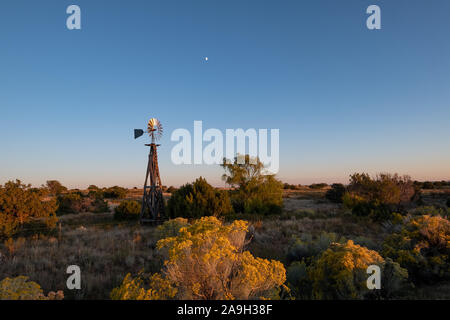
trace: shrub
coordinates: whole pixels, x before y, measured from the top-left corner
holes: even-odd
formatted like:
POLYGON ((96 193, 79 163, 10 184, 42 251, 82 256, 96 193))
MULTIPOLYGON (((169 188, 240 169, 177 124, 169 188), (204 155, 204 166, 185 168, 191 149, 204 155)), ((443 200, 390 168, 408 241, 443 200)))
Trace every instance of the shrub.
POLYGON ((324 251, 329 248, 332 243, 341 243, 345 241, 345 238, 341 237, 334 233, 321 232, 314 240, 312 235, 307 233, 303 233, 300 238, 295 239, 295 240, 288 250, 287 259, 289 261, 300 261, 305 260, 309 262, 313 258, 320 254, 324 251))
POLYGON ((402 177, 396 174, 380 173, 373 179, 367 174, 363 173, 363 174, 356 173, 350 176, 350 183, 348 187, 349 194, 357 196, 368 202, 376 201, 382 204, 393 205, 397 205, 409 203, 417 195, 417 191, 414 186, 414 185, 409 176, 404 176, 402 177))
POLYGON ((335 183, 331 185, 331 189, 330 189, 326 192, 325 197, 332 202, 337 203, 342 203, 343 201, 343 197, 346 191, 346 189, 344 185, 343 184, 335 183))
POLYGON ((297 190, 300 188, 296 185, 290 184, 288 183, 284 183, 283 185, 283 189, 288 190, 297 190))
POLYGON ((167 193, 171 193, 172 194, 176 192, 177 190, 178 189, 172 186, 170 186, 166 191, 167 193))
POLYGON ((34 189, 29 185, 22 184, 19 179, 15 182, 9 181, 4 186, 0 186, 0 237, 9 237, 18 232, 21 227, 30 222, 40 220, 47 228, 53 228, 56 226, 57 218, 55 213, 57 208, 56 201, 54 199, 45 201, 44 198, 47 194, 45 189, 34 189))
POLYGON ((343 202, 346 207, 352 209, 352 213, 358 216, 364 216, 369 217, 373 220, 378 221, 382 221, 392 219, 394 212, 400 212, 404 211, 404 206, 418 197, 419 192, 414 184, 408 176, 401 177, 396 174, 389 174, 385 173, 377 175, 373 180, 369 175, 356 173, 351 176, 349 185, 347 189, 348 191, 343 197, 343 202))
POLYGON ((276 179, 274 175, 264 174, 264 165, 258 158, 252 159, 247 155, 244 157, 239 156, 235 158, 233 163, 227 163, 225 158, 222 166, 226 172, 222 177, 225 182, 231 186, 237 188, 232 194, 232 199, 234 210, 241 213, 272 214, 276 214, 281 213, 283 202, 282 196, 283 192, 283 183, 276 179))
POLYGON ((99 198, 95 198, 97 199, 91 199, 91 203, 89 209, 90 212, 99 213, 108 212, 110 211, 109 207, 108 202, 103 199, 99 198))
POLYGON ((403 267, 407 268, 412 280, 417 283, 423 282, 432 283, 441 280, 446 280, 450 279, 450 264, 449 260, 450 252, 450 223, 448 219, 437 216, 432 216, 424 215, 405 222, 401 230, 388 237, 383 244, 383 255, 391 258, 403 267))
POLYGON ((58 207, 57 213, 60 215, 70 213, 77 213, 87 211, 88 205, 89 205, 83 198, 79 193, 68 193, 70 194, 60 195, 57 197, 58 207))
POLYGON ((50 193, 52 195, 56 196, 61 194, 62 193, 67 191, 67 188, 62 185, 59 181, 55 180, 50 180, 46 182, 46 186, 50 193))
POLYGON ((308 187, 311 189, 322 189, 328 186, 328 184, 324 183, 314 183, 316 184, 312 184, 308 187))
POLYGON ((137 201, 128 200, 124 200, 115 208, 114 215, 114 219, 121 220, 132 220, 139 219, 141 211, 141 203, 137 201))
POLYGON ((449 207, 450 209, 450 198, 448 198, 446 203, 447 207, 449 207))
POLYGON ((392 219, 394 217, 394 213, 390 206, 380 203, 377 201, 372 201, 368 202, 362 201, 353 206, 352 213, 357 216, 364 217, 368 217, 375 221, 383 221, 392 219))
POLYGON ((0 300, 60 300, 64 298, 64 295, 62 291, 53 292, 49 292, 47 297, 44 295, 40 285, 32 281, 28 281, 28 278, 24 276, 20 276, 13 278, 7 278, 3 279, 0 283, 0 300))
POLYGON ((122 283, 119 287, 113 289, 111 293, 111 300, 165 300, 174 298, 177 292, 177 289, 173 287, 169 280, 163 278, 160 274, 156 273, 149 277, 142 274, 135 278, 132 278, 131 274, 127 274, 122 283))
POLYGON ((422 189, 434 189, 434 185, 433 183, 429 181, 426 181, 422 183, 422 189))
POLYGON ((88 197, 94 199, 104 199, 105 197, 104 191, 95 186, 90 185, 88 189, 88 197))
POLYGON ((297 299, 311 299, 312 284, 309 277, 308 272, 307 264, 303 261, 294 261, 287 269, 287 285, 291 291, 292 295, 297 299))
POLYGON ((109 208, 108 204, 105 200, 100 197, 85 196, 82 192, 71 192, 71 193, 59 195, 57 198, 58 207, 57 214, 60 215, 75 213, 90 212, 99 213, 104 212, 108 212, 109 208))
POLYGON ((103 190, 103 194, 105 198, 114 199, 123 199, 126 197, 127 193, 127 189, 121 187, 115 186, 103 190))
POLYGON ((157 227, 157 235, 158 239, 161 239, 169 237, 174 237, 178 235, 181 228, 189 226, 188 220, 183 218, 178 217, 180 218, 171 219, 165 222, 157 227))
POLYGON ((445 208, 440 208, 433 206, 420 206, 408 212, 412 215, 415 216, 429 215, 427 216, 446 216, 448 212, 448 210, 444 207, 445 208))
MULTIPOLYGON (((366 284, 368 276, 366 272, 369 265, 378 265, 384 271, 387 265, 393 277, 399 283, 405 283, 408 272, 397 265, 393 266, 386 263, 382 257, 375 251, 354 244, 350 239, 346 244, 342 244, 334 243, 307 269, 312 283, 312 297, 316 299, 361 299, 369 297, 375 293, 368 289, 366 284)), ((386 279, 382 278, 382 288, 386 283, 386 279)), ((392 288, 389 294, 393 294, 392 290, 396 291, 399 288, 392 288)))
POLYGON ((265 295, 275 288, 279 287, 285 282, 286 278, 284 266, 278 261, 262 259, 253 257, 248 251, 244 251, 245 239, 248 228, 248 223, 244 221, 235 221, 229 225, 223 225, 216 217, 203 217, 190 226, 181 229, 176 237, 171 237, 158 241, 158 248, 166 250, 168 256, 163 273, 178 289, 179 294, 178 298, 185 299, 242 299, 257 298, 265 295))
POLYGON ((168 202, 168 213, 171 218, 179 217, 192 218, 198 218, 204 216, 222 216, 232 212, 232 208, 230 200, 226 191, 215 190, 204 178, 200 177, 194 183, 185 185, 181 187, 174 193, 172 195, 168 202))

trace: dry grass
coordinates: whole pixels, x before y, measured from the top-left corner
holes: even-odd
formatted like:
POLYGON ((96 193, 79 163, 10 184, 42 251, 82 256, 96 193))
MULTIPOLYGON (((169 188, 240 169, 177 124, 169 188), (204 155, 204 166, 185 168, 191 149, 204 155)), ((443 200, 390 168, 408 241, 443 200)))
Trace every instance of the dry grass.
POLYGON ((136 224, 132 225, 113 225, 109 223, 100 223, 96 214, 69 215, 62 219, 62 229, 61 236, 53 237, 34 237, 26 239, 20 238, 0 246, 1 257, 0 270, 0 279, 20 275, 25 275, 42 286, 44 291, 57 290, 63 290, 67 299, 108 299, 110 291, 119 284, 128 272, 136 273, 142 269, 148 272, 156 272, 160 270, 162 263, 161 258, 154 249, 155 241, 154 228, 143 228, 136 224), (82 284, 82 290, 67 290, 66 285, 67 276, 66 267, 73 264, 77 265, 81 268, 82 284))
MULTIPOLYGON (((154 227, 142 226, 135 222, 120 223, 114 220, 112 213, 83 213, 59 217, 61 227, 51 236, 35 236, 10 240, 0 245, 0 279, 20 275, 25 275, 42 286, 45 292, 63 289, 66 299, 108 299, 112 289, 120 284, 125 275, 129 272, 135 274, 142 270, 149 272, 159 272, 162 266, 162 257, 155 249, 155 244, 158 239, 154 227), (66 285, 66 267, 73 264, 80 266, 82 275, 82 290, 67 290, 66 285)), ((350 239, 365 237, 378 244, 382 243, 386 233, 381 226, 366 219, 359 219, 352 216, 338 205, 331 203, 324 198, 325 189, 315 190, 305 188, 301 190, 284 190, 284 211, 282 215, 252 218, 249 236, 252 240, 247 247, 254 256, 279 260, 286 264, 286 256, 293 239, 305 233, 317 235, 323 232, 332 232, 350 239)), ((442 204, 450 195, 450 190, 426 190, 423 198, 425 205, 442 204)), ((443 284, 431 298, 449 297, 448 284, 443 284)), ((136 200, 140 199, 142 189, 131 189, 126 198, 136 200)), ((411 294, 411 298, 425 297, 432 289, 423 288, 411 294)), ((111 202, 112 208, 120 202, 111 202)))

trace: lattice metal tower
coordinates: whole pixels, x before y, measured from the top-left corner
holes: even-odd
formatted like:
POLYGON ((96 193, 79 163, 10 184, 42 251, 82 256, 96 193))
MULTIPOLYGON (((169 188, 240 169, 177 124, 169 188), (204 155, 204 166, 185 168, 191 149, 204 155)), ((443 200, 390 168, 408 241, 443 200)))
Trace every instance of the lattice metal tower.
MULTIPOLYGON (((141 212, 140 217, 141 223, 157 223, 165 220, 165 206, 162 191, 162 187, 158 164, 157 149, 160 145, 155 142, 161 138, 163 130, 161 123, 155 118, 149 119, 147 131, 151 138, 151 143, 145 145, 150 147, 148 162, 144 186, 141 212)), ((135 139, 143 135, 144 130, 140 129, 134 129, 135 139)))

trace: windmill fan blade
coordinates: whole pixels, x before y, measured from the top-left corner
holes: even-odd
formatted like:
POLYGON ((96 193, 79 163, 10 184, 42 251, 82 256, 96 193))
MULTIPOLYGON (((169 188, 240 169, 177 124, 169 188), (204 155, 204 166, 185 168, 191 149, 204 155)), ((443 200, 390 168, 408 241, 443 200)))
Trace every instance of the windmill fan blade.
POLYGON ((140 129, 134 129, 134 139, 136 139, 144 134, 144 130, 140 129))

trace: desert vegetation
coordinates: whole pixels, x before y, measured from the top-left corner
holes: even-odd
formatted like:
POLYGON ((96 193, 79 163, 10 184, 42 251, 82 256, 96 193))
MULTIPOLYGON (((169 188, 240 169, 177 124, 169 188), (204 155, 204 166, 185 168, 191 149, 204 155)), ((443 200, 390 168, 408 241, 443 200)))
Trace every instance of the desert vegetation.
POLYGON ((450 233, 449 210, 450 188, 445 183, 433 184, 433 188, 422 188, 423 184, 413 181, 409 177, 383 173, 375 176, 359 173, 351 175, 348 184, 315 184, 308 186, 283 184, 274 176, 266 176, 259 161, 253 162, 247 157, 244 164, 238 164, 236 160, 223 164, 225 182, 230 186, 226 189, 214 188, 202 177, 179 188, 166 188, 168 220, 157 226, 139 225, 142 190, 116 187, 102 188, 93 185, 84 190, 70 190, 53 180, 37 189, 18 181, 10 181, 0 187, 0 299, 117 299, 121 300, 174 299, 450 299, 450 233), (73 264, 78 265, 82 273, 82 290, 69 290, 66 286, 66 267, 73 264), (382 290, 369 290, 366 285, 368 266, 374 264, 382 270, 382 290))

